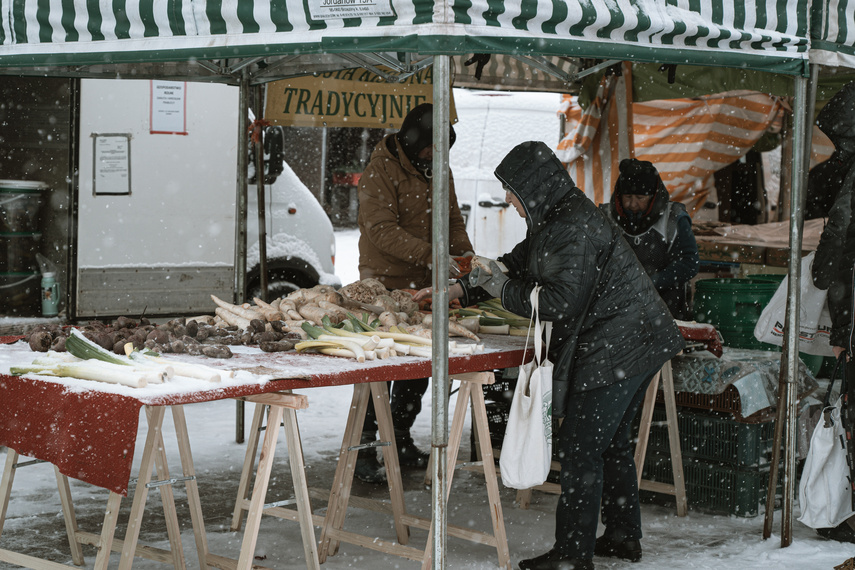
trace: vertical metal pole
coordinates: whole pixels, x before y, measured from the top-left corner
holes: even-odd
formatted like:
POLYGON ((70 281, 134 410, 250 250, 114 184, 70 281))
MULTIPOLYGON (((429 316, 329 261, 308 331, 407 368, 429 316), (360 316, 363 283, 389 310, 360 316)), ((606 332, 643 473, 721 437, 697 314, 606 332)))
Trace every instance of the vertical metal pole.
POLYGON ((323 126, 322 131, 320 177, 319 196, 318 194, 319 202, 324 209, 324 210, 328 210, 326 202, 326 191, 325 186, 326 182, 328 142, 328 128, 323 126))
MULTIPOLYGON (((268 283, 266 241, 267 236, 266 225, 265 185, 264 164, 263 133, 263 127, 258 127, 262 130, 255 148, 256 182, 259 250, 260 259, 259 263, 261 299, 268 302, 268 283)), ((256 86, 250 89, 254 96, 255 116, 257 121, 263 118, 263 86, 256 86)))
POLYGON ((763 537, 768 537, 773 513, 778 461, 781 440, 785 441, 784 464, 781 544, 783 548, 792 544, 793 508, 795 487, 796 423, 798 392, 798 353, 802 238, 804 218, 805 191, 809 155, 812 99, 815 93, 816 67, 812 65, 811 78, 795 77, 791 185, 791 200, 787 304, 781 373, 779 380, 779 394, 773 458, 767 495, 766 518, 763 537))
POLYGON ((449 143, 450 107, 450 56, 434 56, 433 109, 433 130, 434 152, 433 156, 432 221, 433 312, 432 333, 433 342, 432 363, 432 460, 433 469, 432 500, 432 523, 434 528, 432 550, 433 569, 444 569, 446 565, 445 547, 447 538, 446 487, 448 428, 448 395, 449 391, 448 366, 449 332, 448 328, 449 230, 449 143))
MULTIPOLYGON (((246 287, 247 213, 248 139, 247 135, 248 125, 248 115, 249 81, 248 70, 244 69, 242 73, 239 89, 239 101, 237 159, 237 176, 235 228, 235 255, 234 302, 238 303, 243 301, 243 297, 246 287)), ((244 401, 236 400, 236 442, 241 444, 244 440, 244 401)))

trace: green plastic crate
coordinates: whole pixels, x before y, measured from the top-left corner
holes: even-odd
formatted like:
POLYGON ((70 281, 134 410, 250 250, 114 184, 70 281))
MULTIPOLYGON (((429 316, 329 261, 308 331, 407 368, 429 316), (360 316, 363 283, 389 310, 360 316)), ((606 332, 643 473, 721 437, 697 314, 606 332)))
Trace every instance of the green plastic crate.
MULTIPOLYGON (((704 411, 680 407, 677 414, 682 454, 686 457, 731 464, 740 467, 753 467, 770 463, 774 438, 774 422, 752 424, 736 422, 730 414, 704 411)), ((664 423, 667 417, 664 406, 658 404, 654 409, 647 450, 670 453, 668 429, 664 423)))
MULTIPOLYGON (((769 475, 769 465, 753 468, 736 468, 732 465, 695 459, 684 458, 683 465, 687 499, 689 506, 708 512, 748 518, 758 516, 760 505, 765 504, 769 475)), ((644 462, 643 479, 669 484, 673 484, 673 476, 670 455, 657 452, 648 451, 644 462)), ((673 504, 673 496, 641 490, 640 499, 645 502, 673 504)), ((781 495, 781 477, 779 477, 776 499, 776 505, 781 495)))

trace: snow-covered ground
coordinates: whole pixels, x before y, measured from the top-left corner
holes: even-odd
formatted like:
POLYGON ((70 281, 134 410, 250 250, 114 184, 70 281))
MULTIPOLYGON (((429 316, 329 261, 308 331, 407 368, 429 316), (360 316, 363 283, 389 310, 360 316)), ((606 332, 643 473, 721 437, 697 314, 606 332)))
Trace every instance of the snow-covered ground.
MULTIPOLYGON (((642 570, 681 569, 830 569, 855 556, 855 545, 822 540, 810 529, 795 521, 793 545, 780 548, 781 513, 777 510, 772 539, 762 540, 763 516, 745 518, 711 515, 692 509, 686 518, 678 518, 674 508, 643 504, 644 560, 635 564, 609 559, 595 558, 597 568, 642 570)), ((235 443, 235 401, 228 400, 185 406, 211 553, 236 558, 242 535, 228 530, 246 445, 235 443)), ((71 564, 52 468, 45 464, 21 468, 15 479, 0 546, 71 564)), ((349 386, 306 391, 310 406, 298 414, 310 487, 328 490, 332 480, 336 456, 352 392, 349 386)), ((519 560, 546 552, 553 543, 555 496, 536 492, 530 508, 524 511, 514 504, 515 490, 500 489, 513 567, 519 560)), ((275 569, 305 568, 298 524, 264 516, 256 551, 256 563, 275 569)), ((448 512, 450 524, 489 530, 486 496, 479 475, 461 470, 456 475, 448 512)), ((343 543, 338 553, 322 566, 330 570, 347 568, 376 570, 418 568, 418 563, 343 543)), ((108 492, 83 483, 71 482, 80 529, 99 533, 108 492)), ((495 549, 449 537, 447 567, 454 570, 471 570, 496 567, 495 549)), ((344 284, 357 280, 356 230, 337 232, 337 273, 344 284)), ((377 537, 394 541, 394 531, 387 517, 365 511, 351 510, 344 528, 376 533, 377 537)), ((405 498, 408 512, 429 516, 431 497, 418 472, 404 472, 405 498)), ((140 543, 169 547, 159 511, 159 495, 152 489, 140 543)), ((268 502, 289 497, 290 489, 286 445, 281 437, 268 502)), ((175 485, 185 551, 189 567, 198 567, 182 485, 175 485)), ((416 443, 425 449, 429 449, 431 404, 429 391, 413 431, 416 443)), ((170 419, 166 417, 164 435, 171 468, 179 468, 170 419)), ((384 488, 355 483, 354 494, 379 498, 388 497, 384 488)), ((117 538, 123 536, 130 498, 123 501, 117 538)), ((411 545, 425 545, 427 533, 413 528, 411 545)), ((135 568, 159 568, 163 565, 137 558, 135 568)), ((94 563, 95 549, 84 547, 87 565, 94 563)), ((464 437, 461 458, 469 457, 468 437, 464 437)), ((313 501, 314 509, 322 514, 326 503, 313 501)), ((0 360, 0 371, 7 371, 9 364, 0 360)), ((246 422, 248 427, 252 408, 248 405, 246 422)), ((113 554, 111 567, 118 564, 118 556, 113 554)), ((0 562, 0 569, 17 567, 0 562)))

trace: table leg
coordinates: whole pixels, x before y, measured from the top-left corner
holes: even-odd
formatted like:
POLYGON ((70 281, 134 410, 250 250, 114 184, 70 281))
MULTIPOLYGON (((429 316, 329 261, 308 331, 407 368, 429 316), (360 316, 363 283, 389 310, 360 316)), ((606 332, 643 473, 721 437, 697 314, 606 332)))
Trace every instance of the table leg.
MULTIPOLYGON (((114 492, 110 492, 105 513, 105 517, 102 526, 102 530, 97 547, 98 550, 94 566, 94 570, 107 570, 117 523, 122 496, 114 492)), ((149 471, 151 468, 151 464, 149 464, 149 471)))
POLYGON ((248 512, 240 554, 236 570, 249 570, 252 566, 254 554, 263 508, 273 464, 273 460, 280 427, 283 417, 283 406, 270 406, 270 412, 260 455, 258 469, 248 512))
MULTIPOLYGON (((455 410, 450 430, 447 451, 447 461, 446 482, 443 499, 443 503, 446 504, 451 487, 459 447, 462 435, 462 430, 469 401, 471 387, 469 382, 462 382, 457 394, 455 410)), ((429 570, 432 565, 432 544, 435 525, 431 524, 427 540, 427 544, 422 563, 422 570, 429 570)))
MULTIPOLYGON (((174 497, 174 490, 172 484, 159 485, 162 504, 170 547, 170 551, 173 567, 177 570, 185 570, 186 567, 174 497)), ((170 477, 162 433, 159 429, 156 440, 154 456, 156 473, 158 481, 168 481, 170 477)), ((149 422, 152 414, 151 408, 146 406, 146 414, 149 422)))
POLYGON ((656 397, 658 391, 661 375, 661 371, 655 375, 646 392, 642 407, 638 435, 634 457, 637 473, 637 478, 640 485, 642 478, 642 473, 648 445, 650 428, 651 426, 656 397))
POLYGON ((152 471, 155 461, 155 446, 161 441, 160 434, 166 406, 147 407, 147 413, 150 409, 148 432, 142 455, 138 480, 136 487, 119 566, 119 570, 130 570, 132 565, 139 537, 140 528, 148 492, 147 484, 151 481, 152 471))
POLYGON ((75 565, 81 566, 85 563, 81 545, 77 540, 78 527, 74 510, 68 478, 60 472, 58 467, 54 466, 54 469, 67 533, 72 556, 72 560, 75 565))
POLYGON ((0 536, 2 535, 5 519, 10 498, 12 485, 15 473, 15 464, 20 456, 13 448, 7 448, 6 455, 6 461, 3 473, 2 480, 0 480, 0 536))
POLYGON ((296 410, 284 408, 285 432, 288 448, 292 477, 305 556, 309 570, 319 570, 318 550, 313 525, 311 504, 308 492, 308 485, 305 473, 305 467, 297 420, 296 410))
POLYGON ((330 530, 342 530, 355 470, 355 465, 358 451, 348 449, 359 444, 370 392, 369 384, 356 384, 346 425, 331 491, 326 515, 320 539, 319 560, 321 564, 325 562, 327 555, 334 555, 338 548, 340 542, 327 536, 330 530))
POLYGON ((249 496, 250 483, 255 463, 255 457, 257 450, 264 416, 267 406, 259 403, 255 405, 255 409, 246 450, 245 459, 238 488, 237 498, 230 528, 233 531, 239 531, 242 525, 242 516, 244 509, 243 503, 249 496))
POLYGON ((507 536, 503 516, 503 512, 492 450, 492 446, 483 392, 480 385, 474 385, 470 392, 472 404, 474 424, 478 437, 480 452, 482 458, 495 539, 498 553, 499 566, 510 570, 511 566, 507 536))
POLYGON ((370 384, 378 427, 380 441, 389 441, 391 445, 382 447, 389 490, 397 539, 399 544, 406 545, 409 539, 409 527, 402 522, 402 517, 405 512, 402 480, 392 420, 388 388, 386 382, 374 382, 370 384))
POLYGON ((182 468, 183 476, 187 478, 185 484, 187 498, 201 570, 207 570, 208 545, 195 471, 191 450, 183 406, 173 406, 172 411, 182 468))

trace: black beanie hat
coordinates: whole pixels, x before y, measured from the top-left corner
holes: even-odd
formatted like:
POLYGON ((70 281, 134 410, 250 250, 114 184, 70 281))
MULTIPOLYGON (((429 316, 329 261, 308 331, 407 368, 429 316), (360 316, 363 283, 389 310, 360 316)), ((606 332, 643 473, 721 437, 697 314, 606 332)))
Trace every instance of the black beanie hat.
POLYGON ((662 183, 659 173, 653 164, 648 161, 641 161, 633 158, 622 160, 619 165, 619 169, 620 173, 615 185, 615 189, 614 193, 617 195, 629 194, 634 195, 655 195, 662 183))
MULTIPOLYGON (((412 109, 403 120, 400 130, 397 134, 397 138, 408 159, 413 163, 423 149, 433 144, 432 126, 433 128, 432 111, 432 103, 424 103, 412 109)), ((456 136, 453 126, 449 125, 449 147, 453 146, 456 136)))

